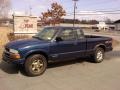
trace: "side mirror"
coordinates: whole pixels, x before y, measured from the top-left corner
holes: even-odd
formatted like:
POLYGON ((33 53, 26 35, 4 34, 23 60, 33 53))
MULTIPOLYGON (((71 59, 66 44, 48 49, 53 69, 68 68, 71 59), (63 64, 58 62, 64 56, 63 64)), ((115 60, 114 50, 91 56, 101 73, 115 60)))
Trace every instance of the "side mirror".
POLYGON ((63 41, 61 37, 56 37, 56 42, 58 42, 63 41))

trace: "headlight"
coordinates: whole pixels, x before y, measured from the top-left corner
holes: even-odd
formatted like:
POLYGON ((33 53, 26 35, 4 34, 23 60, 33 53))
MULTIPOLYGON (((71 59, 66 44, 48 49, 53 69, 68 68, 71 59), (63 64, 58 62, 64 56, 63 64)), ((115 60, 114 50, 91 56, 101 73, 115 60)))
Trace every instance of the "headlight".
POLYGON ((12 49, 8 50, 12 53, 16 54, 20 53, 18 51, 14 49, 12 49))
POLYGON ((16 59, 20 59, 21 58, 19 52, 17 50, 13 49, 9 49, 10 54, 11 58, 16 59))

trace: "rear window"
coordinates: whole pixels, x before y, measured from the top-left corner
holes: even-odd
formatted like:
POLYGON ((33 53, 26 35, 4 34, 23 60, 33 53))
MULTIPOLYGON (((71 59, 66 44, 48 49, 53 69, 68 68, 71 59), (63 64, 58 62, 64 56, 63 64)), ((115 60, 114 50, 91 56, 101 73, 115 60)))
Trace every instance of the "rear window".
POLYGON ((75 37, 74 33, 72 29, 65 29, 63 30, 62 30, 59 36, 60 38, 61 36, 62 40, 66 41, 67 40, 74 40, 75 38, 75 37))
POLYGON ((78 29, 76 30, 77 32, 78 39, 84 38, 84 34, 82 30, 78 29))

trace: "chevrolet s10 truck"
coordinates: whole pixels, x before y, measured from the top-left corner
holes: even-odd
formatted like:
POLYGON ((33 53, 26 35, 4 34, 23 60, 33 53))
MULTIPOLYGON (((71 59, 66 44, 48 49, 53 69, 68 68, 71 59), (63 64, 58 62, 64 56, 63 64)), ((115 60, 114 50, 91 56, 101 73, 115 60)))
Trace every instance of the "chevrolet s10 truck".
POLYGON ((11 62, 15 64, 22 64, 24 67, 27 75, 28 74, 30 76, 36 76, 40 75, 44 73, 47 67, 48 62, 51 62, 67 60, 73 59, 81 57, 91 56, 93 59, 95 63, 99 63, 103 61, 105 52, 112 51, 112 38, 100 36, 86 35, 84 35, 83 31, 78 27, 46 27, 30 39, 27 39, 15 41, 10 42, 5 45, 5 49, 3 53, 3 60, 7 62, 11 62))

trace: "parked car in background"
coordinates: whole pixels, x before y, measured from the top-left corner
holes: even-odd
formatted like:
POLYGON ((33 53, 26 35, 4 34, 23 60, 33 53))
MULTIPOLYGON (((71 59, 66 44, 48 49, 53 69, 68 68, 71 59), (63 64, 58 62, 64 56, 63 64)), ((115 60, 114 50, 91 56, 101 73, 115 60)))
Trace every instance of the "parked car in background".
POLYGON ((95 32, 99 32, 100 31, 98 27, 92 27, 92 30, 95 32))

